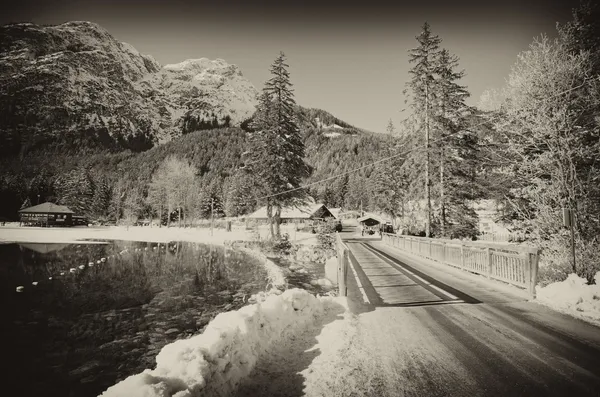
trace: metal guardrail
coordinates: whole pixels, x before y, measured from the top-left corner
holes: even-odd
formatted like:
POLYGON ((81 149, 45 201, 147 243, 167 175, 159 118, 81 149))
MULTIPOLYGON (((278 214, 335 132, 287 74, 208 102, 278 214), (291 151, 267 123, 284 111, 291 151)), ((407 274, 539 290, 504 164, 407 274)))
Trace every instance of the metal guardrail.
POLYGON ((349 250, 346 244, 342 241, 340 236, 338 232, 336 232, 335 243, 335 247, 337 255, 338 266, 337 270, 338 288, 339 296, 347 296, 347 278, 350 258, 349 257, 349 250))
POLYGON ((535 298, 535 287, 537 283, 538 265, 540 250, 535 247, 524 247, 507 244, 499 244, 487 242, 465 242, 417 237, 383 233, 382 238, 383 242, 389 245, 431 260, 455 267, 514 285, 528 290, 531 295, 535 298))

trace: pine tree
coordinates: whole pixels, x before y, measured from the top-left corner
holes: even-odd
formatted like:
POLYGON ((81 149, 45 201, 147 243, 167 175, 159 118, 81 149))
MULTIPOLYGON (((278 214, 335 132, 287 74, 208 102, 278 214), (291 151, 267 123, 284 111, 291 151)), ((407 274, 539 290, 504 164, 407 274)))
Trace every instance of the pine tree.
POLYGON ((465 101, 470 95, 465 87, 461 86, 458 82, 465 75, 464 71, 457 72, 458 62, 458 57, 452 55, 444 48, 440 53, 436 71, 437 77, 435 86, 434 113, 434 119, 439 140, 434 146, 438 148, 439 186, 439 218, 440 234, 445 237, 451 236, 462 237, 466 234, 473 237, 476 233, 476 218, 474 211, 469 208, 468 200, 474 199, 473 178, 477 162, 477 138, 475 134, 465 129, 468 117, 471 112, 465 101), (447 230, 449 225, 452 230, 447 230))
POLYGON ((396 132, 396 130, 391 118, 389 120, 388 124, 386 128, 386 132, 390 135, 394 135, 396 132))
POLYGON ((289 191, 299 187, 302 179, 310 174, 310 167, 304 162, 305 152, 304 144, 301 138, 295 112, 296 106, 287 68, 289 67, 285 60, 285 56, 282 51, 272 65, 270 71, 272 76, 265 84, 259 103, 252 126, 254 130, 250 137, 250 150, 246 156, 246 164, 257 179, 268 196, 266 203, 267 212, 272 237, 280 238, 280 217, 282 206, 289 205, 307 195, 303 189, 289 191))
POLYGON ((232 177, 229 180, 226 187, 225 200, 225 211, 228 216, 236 216, 248 214, 254 210, 256 201, 254 195, 255 188, 249 175, 243 170, 240 170, 232 177))
POLYGON ((432 107, 436 82, 435 75, 438 66, 437 62, 440 54, 440 47, 441 39, 436 35, 432 34, 429 24, 425 23, 422 28, 421 34, 416 37, 419 46, 409 51, 409 62, 415 65, 410 70, 411 79, 408 83, 406 92, 410 90, 412 101, 412 107, 415 114, 419 118, 424 130, 425 142, 425 158, 423 158, 425 178, 425 197, 427 210, 426 217, 426 236, 429 237, 431 233, 432 210, 431 203, 431 177, 430 172, 431 167, 430 122, 432 107))
POLYGON ((93 196, 91 208, 91 212, 95 217, 104 218, 108 217, 111 202, 112 192, 110 188, 110 184, 105 177, 101 177, 96 180, 95 185, 95 190, 93 196))
POLYGON ((56 188, 59 204, 67 206, 77 214, 87 216, 92 215, 93 209, 93 200, 95 189, 95 183, 89 171, 84 166, 71 171, 57 179, 56 184, 56 188))

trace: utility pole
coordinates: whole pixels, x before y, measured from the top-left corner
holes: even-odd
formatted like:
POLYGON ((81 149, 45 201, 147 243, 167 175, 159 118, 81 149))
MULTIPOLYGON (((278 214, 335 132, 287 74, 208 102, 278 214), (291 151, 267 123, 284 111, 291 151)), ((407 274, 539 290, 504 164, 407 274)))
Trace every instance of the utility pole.
POLYGON ((425 178, 426 190, 427 208, 426 231, 426 237, 430 237, 431 210, 431 203, 430 180, 430 169, 430 142, 429 119, 428 115, 429 109, 428 86, 427 80, 425 80, 425 121, 426 143, 426 151, 425 178))
POLYGON ((572 264, 572 268, 574 273, 576 273, 576 256, 575 252, 574 229, 574 211, 569 208, 563 208, 563 222, 564 226, 570 227, 571 234, 571 238, 572 264))
POLYGON ((213 236, 213 229, 214 211, 214 198, 211 198, 211 236, 213 236))

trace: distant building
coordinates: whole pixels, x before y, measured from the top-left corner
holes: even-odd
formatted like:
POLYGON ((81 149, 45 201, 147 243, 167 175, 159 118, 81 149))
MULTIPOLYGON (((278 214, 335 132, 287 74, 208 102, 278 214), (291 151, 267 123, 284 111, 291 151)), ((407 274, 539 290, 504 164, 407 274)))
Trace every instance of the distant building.
POLYGON ((357 219, 357 220, 364 228, 364 226, 369 227, 379 226, 381 224, 385 223, 385 221, 379 217, 374 215, 366 215, 364 216, 357 219))
MULTIPOLYGON (((283 223, 304 223, 308 221, 325 220, 329 218, 336 219, 329 209, 324 204, 314 203, 308 203, 308 204, 297 206, 291 206, 282 208, 281 215, 280 217, 283 223)), ((249 219, 264 221, 268 219, 266 212, 266 206, 260 208, 248 216, 249 219)))
POLYGON ((48 202, 23 209, 19 211, 21 225, 29 226, 73 226, 73 218, 74 212, 67 207, 48 202))

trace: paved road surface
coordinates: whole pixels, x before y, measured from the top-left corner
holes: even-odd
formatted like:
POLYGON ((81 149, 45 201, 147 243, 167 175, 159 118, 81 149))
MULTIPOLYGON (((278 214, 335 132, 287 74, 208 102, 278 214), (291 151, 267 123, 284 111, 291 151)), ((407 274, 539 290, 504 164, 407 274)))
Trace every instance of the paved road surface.
MULTIPOLYGON (((354 278, 350 273, 349 294, 353 309, 358 313, 357 332, 351 345, 361 347, 363 364, 354 363, 358 372, 371 371, 359 375, 367 384, 356 384, 356 395, 391 396, 600 396, 600 328, 528 301, 528 296, 522 291, 455 269, 404 256, 397 250, 384 245, 376 239, 364 239, 345 232, 344 237, 353 254, 355 269, 370 304, 365 304, 354 278)), ((333 394, 350 395, 329 390, 333 394)))

